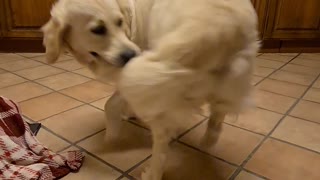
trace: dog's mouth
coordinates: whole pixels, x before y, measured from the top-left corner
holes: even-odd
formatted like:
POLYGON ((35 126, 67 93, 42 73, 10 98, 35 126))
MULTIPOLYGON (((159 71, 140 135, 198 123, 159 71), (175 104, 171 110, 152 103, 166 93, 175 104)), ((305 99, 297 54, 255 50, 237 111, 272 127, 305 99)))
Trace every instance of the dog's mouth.
POLYGON ((126 65, 128 61, 123 60, 123 59, 118 57, 118 58, 113 57, 104 55, 100 55, 100 54, 94 51, 90 51, 89 53, 98 61, 102 61, 109 64, 110 65, 121 68, 125 66, 126 65))

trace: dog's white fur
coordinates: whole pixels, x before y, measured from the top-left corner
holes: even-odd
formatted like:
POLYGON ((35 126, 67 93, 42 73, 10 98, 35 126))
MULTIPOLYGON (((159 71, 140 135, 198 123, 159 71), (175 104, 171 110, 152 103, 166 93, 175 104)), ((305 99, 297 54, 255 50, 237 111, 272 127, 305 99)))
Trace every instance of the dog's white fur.
POLYGON ((169 142, 187 118, 191 117, 193 112, 205 103, 210 103, 211 116, 208 122, 208 127, 204 135, 202 145, 209 146, 217 141, 225 115, 229 113, 238 113, 249 101, 250 81, 254 58, 259 46, 257 39, 257 18, 250 0, 95 0, 91 1, 83 0, 60 0, 54 7, 51 13, 52 19, 43 27, 44 35, 44 41, 47 51, 48 61, 52 63, 56 61, 63 47, 67 47, 75 56, 79 62, 86 65, 99 76, 106 78, 116 78, 115 74, 119 75, 118 90, 105 106, 108 120, 107 127, 111 134, 119 133, 121 125, 121 115, 130 108, 142 121, 149 125, 153 135, 153 153, 150 170, 142 174, 142 178, 146 180, 158 180, 162 178, 164 164, 169 142), (117 55, 128 48, 142 54, 131 60, 124 68, 117 67, 117 55), (96 25, 98 20, 103 21, 109 31, 106 36, 98 36, 91 33, 89 29, 96 25), (125 21, 123 27, 118 27, 115 23, 119 17, 125 21), (90 51, 98 52, 99 57, 91 56, 90 51))

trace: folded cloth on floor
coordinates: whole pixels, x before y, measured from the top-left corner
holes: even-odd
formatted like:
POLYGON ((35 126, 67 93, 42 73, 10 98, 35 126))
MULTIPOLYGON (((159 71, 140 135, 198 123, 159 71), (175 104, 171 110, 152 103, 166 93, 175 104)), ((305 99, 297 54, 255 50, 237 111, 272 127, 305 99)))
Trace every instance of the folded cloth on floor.
POLYGON ((58 179, 73 171, 77 171, 81 167, 84 156, 80 151, 71 151, 59 154, 53 152, 40 143, 35 137, 31 131, 29 126, 23 119, 20 113, 20 110, 15 102, 4 97, 0 96, 0 179, 25 180, 43 180, 58 179))

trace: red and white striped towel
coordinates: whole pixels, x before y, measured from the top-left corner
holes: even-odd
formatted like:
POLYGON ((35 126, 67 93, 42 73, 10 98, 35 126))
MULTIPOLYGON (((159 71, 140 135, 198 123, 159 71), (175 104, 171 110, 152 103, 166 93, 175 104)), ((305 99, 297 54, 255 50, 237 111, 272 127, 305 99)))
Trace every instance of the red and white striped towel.
POLYGON ((16 103, 4 97, 0 97, 0 179, 9 180, 43 180, 58 179, 73 171, 77 171, 81 167, 84 156, 80 151, 71 151, 60 154, 54 153, 39 142, 32 133, 27 123, 23 119, 20 113, 20 111, 16 103))

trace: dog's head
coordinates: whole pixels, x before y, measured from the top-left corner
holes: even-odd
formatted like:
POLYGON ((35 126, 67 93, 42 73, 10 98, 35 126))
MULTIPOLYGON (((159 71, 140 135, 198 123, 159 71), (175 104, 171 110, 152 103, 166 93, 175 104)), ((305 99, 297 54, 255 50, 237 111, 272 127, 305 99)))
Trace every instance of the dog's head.
POLYGON ((48 63, 55 63, 63 49, 68 49, 76 58, 81 63, 88 66, 95 64, 99 64, 99 66, 109 66, 106 68, 111 68, 115 69, 123 67, 128 61, 139 53, 139 48, 129 39, 130 35, 131 18, 128 5, 128 1, 118 0, 59 0, 53 7, 51 11, 51 19, 42 28, 44 35, 44 44, 46 48, 46 54, 48 63))

